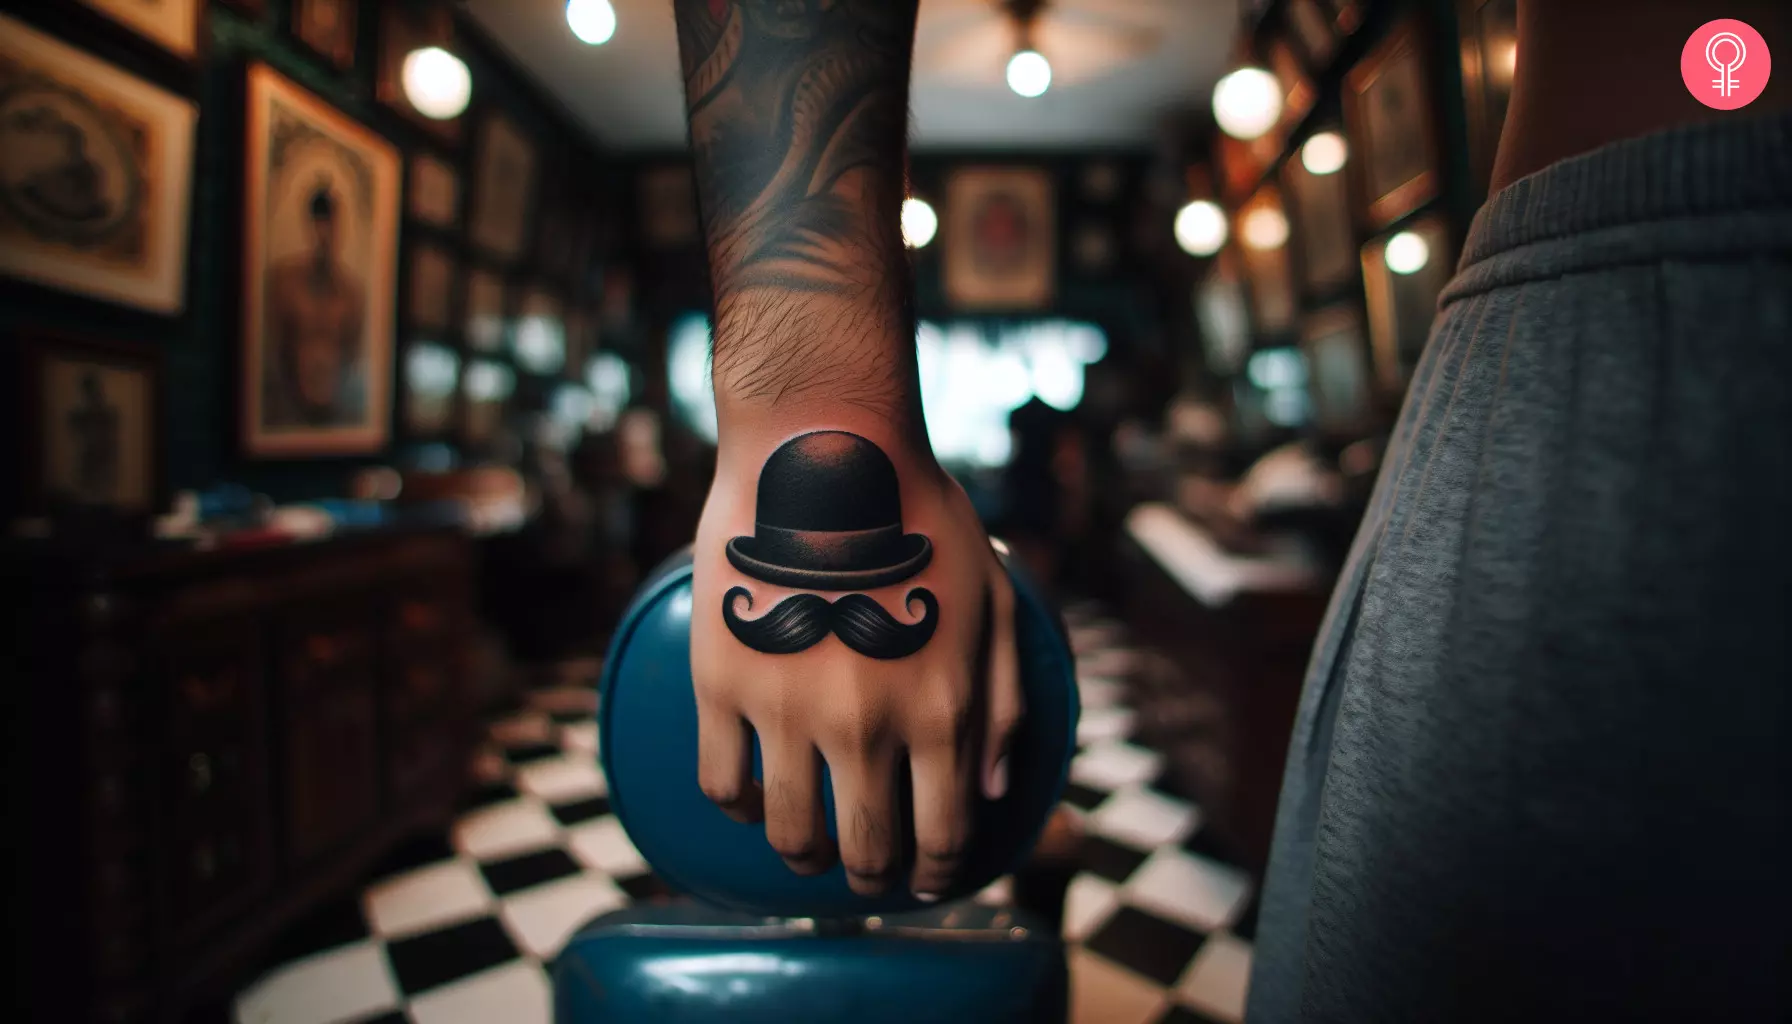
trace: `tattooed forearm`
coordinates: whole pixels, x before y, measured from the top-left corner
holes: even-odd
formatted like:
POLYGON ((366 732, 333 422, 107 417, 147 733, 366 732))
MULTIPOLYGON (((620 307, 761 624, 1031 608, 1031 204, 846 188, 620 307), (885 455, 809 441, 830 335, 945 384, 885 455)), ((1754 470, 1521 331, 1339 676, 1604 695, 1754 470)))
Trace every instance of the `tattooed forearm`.
MULTIPOLYGON (((912 358, 891 360, 890 345, 913 346, 908 271, 900 233, 909 59, 917 0, 675 0, 697 183, 717 303, 715 363, 718 388, 738 397, 775 399, 827 387, 863 391, 880 383, 865 371, 912 375, 912 358)), ((882 394, 859 396, 872 405, 888 400, 882 394)))

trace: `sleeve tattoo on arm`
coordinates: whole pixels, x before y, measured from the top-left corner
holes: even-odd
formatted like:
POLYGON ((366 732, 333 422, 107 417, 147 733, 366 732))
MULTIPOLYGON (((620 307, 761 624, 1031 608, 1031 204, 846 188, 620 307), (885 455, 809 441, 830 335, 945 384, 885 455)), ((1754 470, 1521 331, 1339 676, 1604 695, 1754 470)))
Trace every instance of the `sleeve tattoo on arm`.
POLYGON ((916 0, 675 0, 699 203, 703 214, 716 302, 714 365, 717 386, 740 398, 774 402, 809 391, 904 421, 915 419, 901 390, 913 384, 913 322, 906 257, 899 228, 903 195, 909 61, 915 24, 916 0))
POLYGON ((903 258, 897 219, 902 195, 908 64, 916 5, 900 0, 675 0, 699 196, 708 232, 718 293, 763 287, 854 296, 882 287, 895 268, 881 264, 903 258))

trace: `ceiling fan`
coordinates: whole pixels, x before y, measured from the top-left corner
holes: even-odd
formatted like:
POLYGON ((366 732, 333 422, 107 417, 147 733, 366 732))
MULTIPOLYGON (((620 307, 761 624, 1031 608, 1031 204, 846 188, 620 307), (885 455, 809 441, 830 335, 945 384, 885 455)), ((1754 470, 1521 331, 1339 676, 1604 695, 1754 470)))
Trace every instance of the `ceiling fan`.
POLYGON ((921 4, 915 51, 916 73, 965 85, 997 85, 1007 75, 1010 86, 1024 95, 1037 95, 1047 85, 1073 85, 1102 77, 1157 50, 1166 33, 1165 26, 1183 0, 928 0, 921 4), (1031 93, 1016 83, 1013 62, 1018 55, 1032 52, 1044 57, 1046 81, 1022 80, 1039 86, 1031 93))

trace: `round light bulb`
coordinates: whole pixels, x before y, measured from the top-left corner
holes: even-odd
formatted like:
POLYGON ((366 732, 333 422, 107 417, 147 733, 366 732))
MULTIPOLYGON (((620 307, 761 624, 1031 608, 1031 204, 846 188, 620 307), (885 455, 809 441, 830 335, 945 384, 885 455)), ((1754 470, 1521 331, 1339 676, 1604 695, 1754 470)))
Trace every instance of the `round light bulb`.
POLYGON ((1178 210, 1174 223, 1174 234, 1179 246, 1189 254, 1201 257, 1213 255, 1225 244, 1228 232, 1227 220, 1223 210, 1214 202, 1207 200, 1194 200, 1178 210))
POLYGON ((1321 176, 1336 173, 1345 165, 1348 155, 1348 145, 1339 133, 1326 131, 1311 136, 1301 148, 1301 159, 1303 167, 1311 174, 1321 176))
POLYGON ((1006 76, 1010 88, 1018 95, 1030 98, 1044 94, 1050 86, 1052 75, 1051 66, 1044 56, 1034 50, 1022 50, 1014 54, 1007 65, 1006 76))
POLYGON ((1245 245, 1255 250, 1273 250, 1285 244, 1289 235, 1289 224, 1283 212, 1275 207, 1263 206, 1246 213, 1241 225, 1241 238, 1245 245))
POLYGON ((467 67, 458 57, 439 47, 432 46, 414 50, 407 55, 402 65, 402 81, 406 97, 418 112, 431 119, 446 120, 459 116, 467 108, 471 93, 471 78, 467 67))
POLYGON ((566 19, 573 34, 581 41, 590 45, 602 45, 611 39, 617 29, 617 16, 610 0, 568 0, 566 7, 566 19))
POLYGON ((1417 273, 1427 265, 1430 256, 1429 245, 1423 237, 1410 231, 1402 231, 1391 237, 1385 247, 1384 260, 1388 268, 1395 273, 1405 275, 1417 273))
POLYGON ((1281 116, 1283 99, 1280 85, 1270 72, 1257 67, 1241 67, 1222 77, 1215 86, 1213 97, 1213 111, 1217 123, 1227 134, 1244 141, 1254 140, 1269 131, 1281 116))
POLYGON ((938 219, 936 213, 930 204, 920 199, 912 197, 904 200, 901 210, 901 227, 905 244, 910 248, 919 249, 929 244, 935 236, 938 226, 938 219))

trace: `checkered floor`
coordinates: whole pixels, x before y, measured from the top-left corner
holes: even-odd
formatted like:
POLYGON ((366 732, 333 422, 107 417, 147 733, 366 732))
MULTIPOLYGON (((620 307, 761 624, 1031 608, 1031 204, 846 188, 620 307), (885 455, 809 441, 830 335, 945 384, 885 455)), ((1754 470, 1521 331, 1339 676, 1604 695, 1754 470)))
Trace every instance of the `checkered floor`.
MULTIPOLYGON (((448 834, 411 843, 382 865, 371 884, 294 929, 280 951, 282 962, 238 995, 233 1012, 237 1024, 546 1024, 552 1019, 548 966, 577 928, 608 910, 669 891, 651 872, 608 808, 606 783, 596 764, 595 692, 588 683, 535 691, 525 709, 494 723, 473 769, 484 784, 448 834)), ((1252 878, 1212 853, 1199 807, 1153 787, 1163 772, 1163 755, 1133 742, 1137 714, 1127 703, 1127 680, 1137 663, 1122 627, 1085 605, 1068 610, 1084 708, 1067 801, 1082 817, 1089 836, 1086 861, 1067 892, 1064 932, 1070 948, 1074 1024, 1230 1024, 1241 1020, 1251 955, 1252 878)), ((977 898, 986 902, 1006 901, 1009 881, 998 881, 977 898)))

